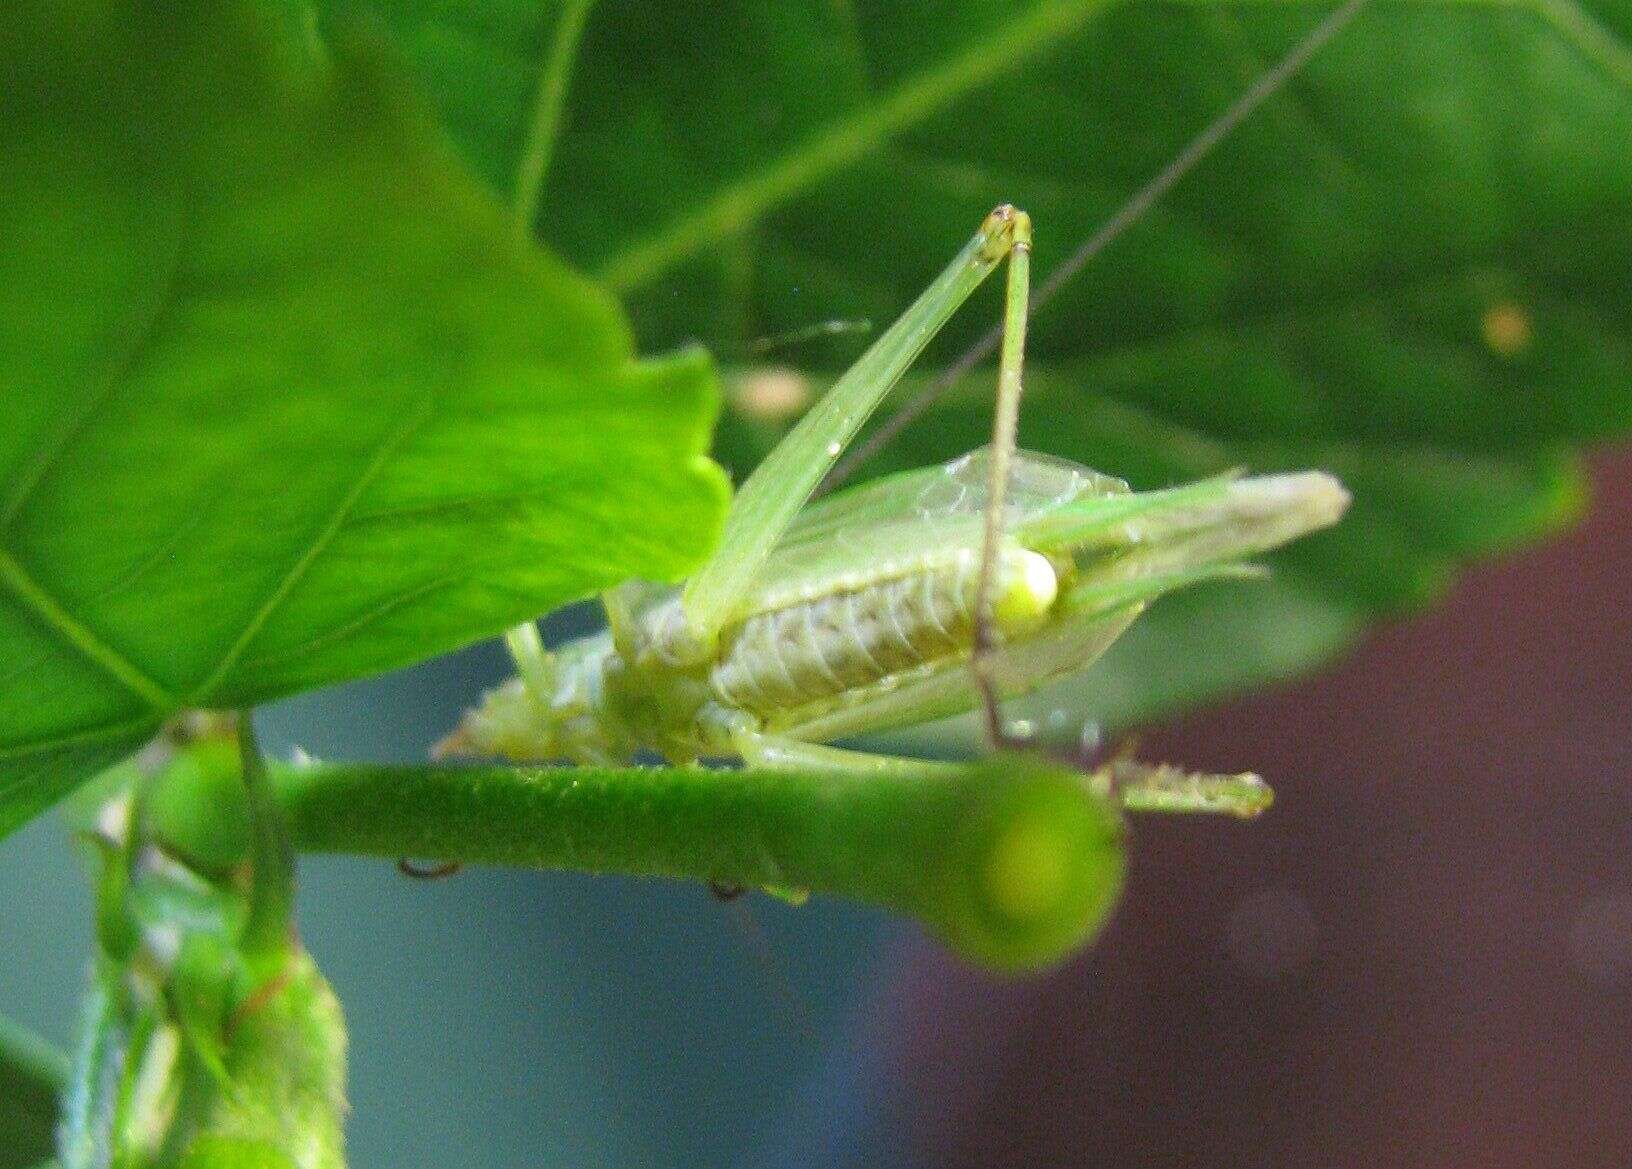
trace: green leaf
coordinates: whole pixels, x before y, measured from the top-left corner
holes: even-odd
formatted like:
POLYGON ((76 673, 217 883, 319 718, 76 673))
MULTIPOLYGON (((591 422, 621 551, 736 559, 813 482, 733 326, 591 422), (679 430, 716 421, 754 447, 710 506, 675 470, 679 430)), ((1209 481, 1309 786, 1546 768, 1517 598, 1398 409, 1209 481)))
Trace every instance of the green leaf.
POLYGON ((0 340, 0 677, 0 835, 139 743, 179 707, 241 705, 417 661, 631 576, 674 580, 708 550, 724 507, 724 480, 704 456, 717 398, 710 363, 697 351, 640 363, 617 304, 552 258, 520 242, 500 203, 468 175, 376 46, 354 35, 319 41, 295 4, 83 0, 9 5, 0 34, 0 340))
MULTIPOLYGON (((1226 467, 1328 466, 1356 489, 1351 519, 1283 560, 1275 584, 1213 588, 1157 607, 1091 675, 1087 699, 1111 718, 1140 717, 1310 667, 1379 615, 1431 600, 1463 563, 1556 530, 1582 506, 1576 447, 1624 434, 1632 423, 1632 131, 1632 21, 1614 0, 1528 5, 1379 0, 1033 322, 1025 442, 1153 486, 1226 467), (1256 645, 1224 642, 1202 658, 1187 639, 1258 625, 1256 645)), ((1322 5, 1106 5, 1094 0, 952 5, 635 4, 606 1, 588 19, 537 226, 544 239, 629 294, 641 338, 655 345, 695 336, 737 361, 752 340, 835 319, 888 322, 907 304, 992 204, 1011 200, 1032 212, 1042 276, 1316 22, 1322 5)), ((374 0, 468 155, 499 189, 507 189, 556 8, 374 0)), ((921 421, 876 469, 946 458, 983 440, 988 387, 921 421)), ((849 332, 773 352, 823 382, 857 355, 866 339, 849 332)), ((740 474, 775 437, 765 425, 730 417, 716 449, 740 474)), ((990 296, 952 328, 943 357, 996 320, 990 296)))
POLYGON ((0 1169, 25 1169, 49 1158, 53 1154, 59 1095, 68 1078, 68 1057, 44 1041, 0 1016, 0 1169))

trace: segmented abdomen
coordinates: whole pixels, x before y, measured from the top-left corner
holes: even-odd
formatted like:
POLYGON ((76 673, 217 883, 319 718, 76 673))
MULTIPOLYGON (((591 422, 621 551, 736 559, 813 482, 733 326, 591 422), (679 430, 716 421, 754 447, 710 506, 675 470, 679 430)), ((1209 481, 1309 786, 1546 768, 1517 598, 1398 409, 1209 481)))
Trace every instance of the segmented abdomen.
MULTIPOLYGON (((739 626, 709 680, 721 703, 764 715, 856 689, 933 660, 967 652, 973 642, 975 597, 978 586, 978 557, 966 552, 945 568, 926 570, 754 615, 739 626)), ((1046 560, 1034 553, 1011 548, 1002 555, 992 606, 1002 632, 1040 618, 1054 599, 1054 575, 1046 560)))

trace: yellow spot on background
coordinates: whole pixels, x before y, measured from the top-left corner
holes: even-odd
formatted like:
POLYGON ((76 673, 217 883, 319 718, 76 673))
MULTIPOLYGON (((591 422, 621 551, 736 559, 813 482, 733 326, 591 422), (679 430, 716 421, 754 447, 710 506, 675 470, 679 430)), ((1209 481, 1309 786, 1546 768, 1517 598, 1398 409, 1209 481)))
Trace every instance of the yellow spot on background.
POLYGON ((733 403, 740 412, 756 419, 773 422, 783 421, 802 413, 811 400, 812 390, 810 379, 796 370, 781 366, 767 366, 744 373, 734 388, 733 403))
POLYGON ((1486 310, 1481 321, 1482 335, 1487 346, 1496 355, 1506 358, 1516 357, 1529 348, 1534 336, 1532 320, 1528 312, 1518 304, 1510 301, 1497 303, 1486 310))

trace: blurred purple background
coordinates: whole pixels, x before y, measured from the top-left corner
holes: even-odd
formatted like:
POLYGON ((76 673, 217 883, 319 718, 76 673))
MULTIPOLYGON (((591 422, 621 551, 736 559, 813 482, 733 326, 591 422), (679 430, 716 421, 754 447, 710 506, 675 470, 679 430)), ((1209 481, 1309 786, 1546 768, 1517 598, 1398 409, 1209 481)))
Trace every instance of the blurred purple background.
POLYGON ((1595 461, 1595 498, 1587 522, 1562 540, 1471 573, 1433 612, 1376 633, 1355 657, 1311 682, 1217 709, 1143 741, 1142 755, 1234 770, 1248 760, 1277 787, 1278 805, 1255 825, 1145 819, 1139 825, 1129 897, 1093 952, 1040 981, 999 984, 964 969, 928 945, 913 944, 884 1010, 895 1098, 888 1142, 913 1163, 941 1166, 1341 1167, 1452 1166, 1626 1169, 1632 1156, 1632 450, 1595 461))

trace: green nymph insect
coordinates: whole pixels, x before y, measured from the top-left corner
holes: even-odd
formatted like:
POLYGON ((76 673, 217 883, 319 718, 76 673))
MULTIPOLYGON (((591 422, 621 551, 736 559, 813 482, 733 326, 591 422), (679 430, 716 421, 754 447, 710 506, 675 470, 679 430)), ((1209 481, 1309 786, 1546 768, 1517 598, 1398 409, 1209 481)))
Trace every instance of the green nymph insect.
MULTIPOLYGON (((1007 743, 999 702, 1089 666, 1158 596, 1191 583, 1250 572, 1246 559, 1337 521, 1350 498, 1337 479, 1317 471, 1248 478, 1230 474, 1160 491, 1132 492, 1123 481, 1072 463, 1015 449, 1029 283, 1030 221, 1007 204, 990 213, 964 249, 750 475, 735 498, 715 555, 679 589, 629 582, 602 595, 609 628, 548 653, 531 623, 509 635, 519 675, 490 692, 440 746, 441 753, 496 755, 519 761, 627 762, 644 750, 677 762, 738 758, 751 765, 869 772, 922 763, 825 745, 835 740, 980 709, 993 745, 1007 743), (942 466, 900 473, 809 502, 816 487, 871 413, 955 310, 1006 258, 1008 279, 991 445, 942 466)), ((1128 765, 1118 775, 1143 788, 1142 805, 1247 810, 1262 804, 1252 777, 1207 777, 1128 765)))

